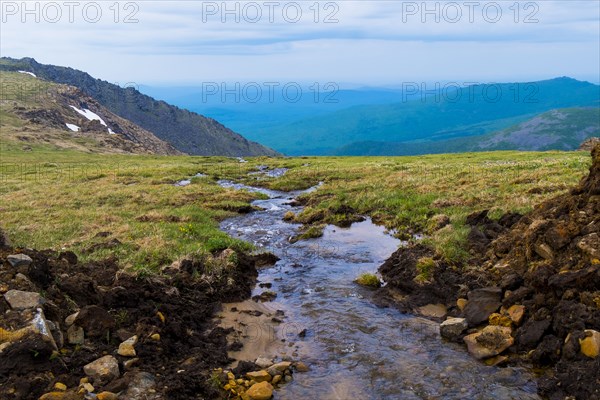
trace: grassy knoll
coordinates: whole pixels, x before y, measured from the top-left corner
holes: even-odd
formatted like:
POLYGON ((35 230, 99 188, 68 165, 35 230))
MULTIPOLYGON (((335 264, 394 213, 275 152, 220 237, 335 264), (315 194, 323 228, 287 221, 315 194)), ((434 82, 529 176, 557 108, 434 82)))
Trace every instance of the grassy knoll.
POLYGON ((463 246, 467 232, 463 221, 471 211, 489 208, 495 216, 509 210, 525 212, 541 201, 574 185, 589 167, 590 159, 588 153, 529 153, 507 152, 405 157, 252 158, 246 164, 226 157, 163 157, 86 154, 73 151, 57 151, 50 146, 32 145, 32 151, 22 151, 20 145, 5 140, 0 150, 0 222, 17 246, 73 250, 85 260, 99 259, 114 254, 126 265, 142 271, 151 271, 184 255, 234 247, 249 249, 249 245, 228 237, 217 229, 219 221, 234 214, 260 195, 221 188, 215 180, 227 178, 281 190, 303 189, 324 181, 320 189, 302 197, 308 207, 294 218, 308 228, 324 223, 345 225, 363 215, 368 215, 401 237, 422 232, 439 252, 450 260, 463 260, 466 254, 463 246), (285 176, 276 178, 248 174, 259 165, 291 168, 285 176), (178 188, 172 183, 200 172, 208 176, 192 179, 192 184, 178 188), (450 217, 450 225, 440 229, 434 227, 440 213, 450 217))

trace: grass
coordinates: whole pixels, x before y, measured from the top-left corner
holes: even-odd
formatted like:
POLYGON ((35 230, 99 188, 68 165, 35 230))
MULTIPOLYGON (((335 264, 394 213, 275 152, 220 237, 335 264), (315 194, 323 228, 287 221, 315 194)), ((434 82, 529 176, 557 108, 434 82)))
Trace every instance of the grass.
POLYGON ((356 283, 362 286, 372 287, 377 288, 381 286, 381 282, 379 278, 375 274, 367 273, 362 273, 355 281, 356 283))
POLYGON ((572 152, 522 153, 518 152, 473 153, 414 157, 353 157, 251 158, 247 164, 227 157, 170 157, 87 154, 71 150, 58 150, 50 145, 32 144, 32 151, 22 151, 19 145, 0 137, 0 223, 16 246, 74 250, 83 260, 95 260, 115 254, 126 267, 148 273, 189 254, 204 254, 227 248, 251 249, 251 245, 229 237, 219 230, 219 222, 236 214, 235 210, 262 195, 221 188, 215 180, 229 179, 280 190, 304 189, 323 182, 319 189, 301 196, 307 207, 293 219, 304 224, 303 236, 314 237, 321 235, 323 224, 334 223, 343 226, 363 216, 369 216, 401 238, 409 238, 418 233, 444 258, 458 263, 466 259, 465 243, 468 230, 464 225, 465 216, 476 210, 489 209, 496 217, 507 211, 526 212, 543 200, 563 192, 578 182, 590 164, 588 153, 572 152), (260 165, 290 168, 284 177, 272 178, 261 175, 249 175, 260 165), (429 218, 441 214, 448 216, 451 224, 437 230, 433 229, 429 218), (194 178, 189 186, 175 187, 174 182, 194 176, 199 171, 207 177, 194 178), (119 241, 112 247, 103 246, 112 239, 119 241))

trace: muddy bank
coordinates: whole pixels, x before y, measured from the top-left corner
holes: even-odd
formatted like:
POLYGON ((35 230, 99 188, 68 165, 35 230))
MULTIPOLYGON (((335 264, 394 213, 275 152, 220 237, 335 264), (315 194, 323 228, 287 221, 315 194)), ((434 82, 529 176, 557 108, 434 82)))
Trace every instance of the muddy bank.
POLYGON ((212 369, 228 364, 226 330, 216 327, 211 319, 222 302, 240 301, 249 297, 257 275, 256 266, 267 262, 260 256, 250 256, 230 250, 200 259, 179 261, 155 276, 135 277, 122 271, 114 258, 103 262, 82 264, 73 253, 10 248, 3 238, 0 251, 0 351, 0 399, 37 399, 45 393, 56 392, 55 398, 83 399, 86 392, 98 393, 98 398, 143 399, 217 399, 224 396, 210 374, 212 369), (89 364, 99 359, 105 363, 105 370, 89 364))
POLYGON ((423 305, 438 304, 442 310, 437 320, 442 321, 447 316, 456 318, 445 323, 446 337, 466 344, 472 354, 490 364, 525 362, 543 371, 539 383, 539 393, 550 399, 574 398, 583 400, 600 399, 600 360, 598 353, 600 336, 600 145, 592 151, 593 163, 589 175, 568 193, 538 205, 532 212, 524 216, 509 214, 497 221, 489 219, 486 211, 474 213, 466 221, 472 228, 468 238, 473 257, 467 265, 451 265, 436 257, 432 250, 422 245, 401 248, 380 267, 380 272, 388 283, 378 294, 380 302, 396 306, 406 312, 420 312, 423 305))

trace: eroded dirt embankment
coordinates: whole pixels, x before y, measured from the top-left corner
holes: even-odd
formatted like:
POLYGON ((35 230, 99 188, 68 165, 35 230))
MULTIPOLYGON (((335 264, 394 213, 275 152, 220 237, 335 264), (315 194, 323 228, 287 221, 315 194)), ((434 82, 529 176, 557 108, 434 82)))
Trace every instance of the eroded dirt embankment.
POLYGON ((135 277, 122 271, 114 258, 103 262, 82 264, 74 254, 11 248, 2 240, 0 249, 0 399, 36 399, 45 393, 56 392, 56 396, 46 398, 83 399, 91 386, 98 399, 110 399, 120 392, 120 399, 217 399, 223 394, 211 379, 211 369, 228 364, 226 330, 214 327, 212 319, 216 308, 223 302, 239 301, 250 296, 257 274, 255 266, 262 263, 259 256, 249 256, 228 250, 204 260, 187 260, 173 264, 157 276, 135 277), (103 365, 85 366, 100 358, 103 365), (134 346, 121 345, 127 339, 134 346))
POLYGON ((546 370, 539 382, 539 393, 551 399, 563 399, 570 395, 582 400, 600 399, 600 358, 597 353, 600 342, 600 196, 600 144, 592 152, 593 164, 587 177, 568 193, 542 203, 525 216, 510 214, 497 221, 490 220, 485 211, 472 214, 466 221, 471 227, 469 239, 473 257, 469 265, 451 265, 440 260, 431 249, 419 244, 399 250, 379 269, 388 284, 380 293, 381 300, 407 311, 413 311, 424 305, 440 303, 448 308, 448 315, 464 319, 452 320, 454 340, 466 342, 471 353, 493 364, 505 362, 527 362, 546 370), (422 274, 423 265, 429 265, 428 279, 418 279, 422 274))

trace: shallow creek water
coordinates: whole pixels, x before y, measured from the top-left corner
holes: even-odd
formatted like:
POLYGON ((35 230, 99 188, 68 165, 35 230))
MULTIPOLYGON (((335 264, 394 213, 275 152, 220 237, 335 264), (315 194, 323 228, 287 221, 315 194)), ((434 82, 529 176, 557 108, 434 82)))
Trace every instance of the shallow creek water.
POLYGON ((287 239, 297 233, 299 225, 283 222, 282 217, 288 211, 299 212, 301 208, 288 205, 289 201, 302 192, 279 192, 221 181, 222 186, 261 192, 269 196, 268 200, 258 200, 252 203, 264 210, 228 219, 221 224, 221 229, 233 236, 249 241, 281 258, 278 264, 259 270, 259 282, 252 295, 258 295, 268 290, 278 293, 275 301, 262 303, 251 300, 226 305, 220 314, 221 326, 235 328, 230 338, 244 343, 242 350, 229 353, 236 360, 253 360, 260 356, 278 359, 285 357, 305 362, 310 368, 310 372, 294 374, 294 381, 276 390, 275 399, 539 399, 532 375, 521 369, 488 367, 470 357, 463 346, 441 341, 437 324, 419 317, 403 314, 393 309, 376 307, 370 300, 372 290, 355 285, 352 281, 363 272, 375 272, 380 264, 396 250, 400 241, 385 233, 384 229, 367 220, 346 229, 330 226, 326 228, 323 237, 291 243, 287 239), (271 289, 259 285, 272 284, 271 289))

